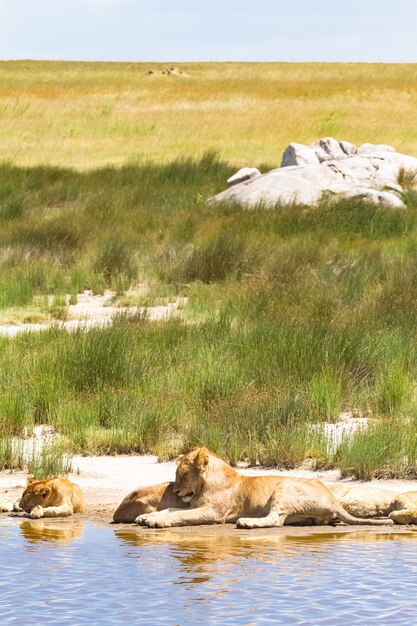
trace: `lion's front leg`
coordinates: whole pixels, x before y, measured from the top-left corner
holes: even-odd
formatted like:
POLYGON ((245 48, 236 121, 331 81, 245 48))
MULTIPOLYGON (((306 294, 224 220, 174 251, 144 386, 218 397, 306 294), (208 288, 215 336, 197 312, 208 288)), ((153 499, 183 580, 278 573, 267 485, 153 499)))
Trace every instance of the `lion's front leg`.
POLYGON ((73 514, 73 508, 71 504, 66 503, 60 506, 52 507, 47 507, 45 508, 40 505, 37 506, 30 512, 29 517, 33 519, 38 519, 47 517, 51 518, 58 517, 62 517, 69 516, 73 514))
POLYGON ((286 516, 280 512, 271 512, 270 514, 264 517, 258 518, 239 518, 236 523, 237 528, 245 528, 250 529, 257 528, 280 527, 284 525, 285 520, 286 516))
POLYGON ((170 508, 164 509, 160 511, 153 510, 148 513, 141 514, 135 519, 135 523, 139 525, 148 525, 148 520, 152 521, 152 519, 156 516, 162 519, 162 517, 168 514, 171 514, 183 511, 183 509, 172 507, 170 508))
POLYGON ((219 523, 218 515, 211 509, 200 507, 199 508, 186 510, 182 509, 168 509, 138 516, 135 521, 137 524, 153 528, 163 528, 179 526, 195 525, 212 524, 219 523))

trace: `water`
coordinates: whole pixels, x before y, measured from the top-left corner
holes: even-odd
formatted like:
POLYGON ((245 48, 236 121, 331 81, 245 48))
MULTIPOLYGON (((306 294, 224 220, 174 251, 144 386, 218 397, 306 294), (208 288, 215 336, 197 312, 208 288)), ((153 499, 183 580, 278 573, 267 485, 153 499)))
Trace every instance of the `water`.
POLYGON ((281 533, 264 538, 236 533, 202 536, 163 531, 146 534, 139 529, 121 530, 77 522, 15 521, 3 519, 0 523, 0 624, 120 625, 125 623, 181 625, 210 624, 291 624, 408 625, 417 623, 417 534, 385 535, 371 531, 341 534, 331 533, 294 537, 281 533))

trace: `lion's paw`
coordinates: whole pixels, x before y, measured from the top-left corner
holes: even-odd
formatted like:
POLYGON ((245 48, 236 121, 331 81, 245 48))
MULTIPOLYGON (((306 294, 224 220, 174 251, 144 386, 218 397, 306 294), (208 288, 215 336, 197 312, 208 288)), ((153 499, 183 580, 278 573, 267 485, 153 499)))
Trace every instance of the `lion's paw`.
POLYGON ((40 505, 34 507, 29 514, 29 517, 33 519, 39 519, 43 517, 44 512, 44 508, 40 505))
POLYGON ((150 520, 150 521, 147 525, 152 528, 166 528, 171 526, 171 524, 167 521, 162 518, 158 519, 157 518, 150 520))
POLYGON ((144 514, 137 517, 135 521, 136 524, 144 526, 151 528, 164 528, 170 526, 170 524, 168 521, 161 517, 152 513, 148 514, 144 514))
POLYGON ((152 514, 142 514, 135 519, 135 523, 139 525, 147 525, 147 520, 150 516, 152 514))
POLYGON ((256 524, 253 518, 239 518, 236 523, 237 528, 254 528, 256 524))

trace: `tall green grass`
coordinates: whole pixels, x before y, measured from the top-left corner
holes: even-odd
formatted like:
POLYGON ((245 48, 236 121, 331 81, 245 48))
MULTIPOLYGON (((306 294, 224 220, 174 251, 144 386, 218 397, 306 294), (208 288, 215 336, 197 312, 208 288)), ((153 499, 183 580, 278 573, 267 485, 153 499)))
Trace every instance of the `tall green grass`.
POLYGON ((415 478, 417 474, 417 442, 415 434, 415 420, 410 421, 401 416, 394 419, 376 421, 370 425, 369 430, 357 433, 353 440, 342 444, 337 453, 337 462, 341 470, 342 476, 354 477, 364 480, 369 480, 375 478, 397 478, 406 477, 415 478))
POLYGON ((50 478, 61 476, 65 476, 72 471, 72 464, 70 456, 63 451, 61 444, 52 444, 42 449, 42 451, 33 455, 25 464, 28 472, 34 476, 36 480, 44 480, 50 478))
POLYGON ((25 461, 23 457, 23 451, 15 446, 14 446, 11 438, 3 436, 0 440, 0 471, 6 470, 10 470, 23 469, 25 466, 25 461))
POLYGON ((404 429, 399 460, 387 455, 397 474, 412 472, 415 464, 413 428, 416 403, 417 202, 412 199, 407 211, 395 212, 354 202, 324 203, 318 207, 279 207, 270 211, 206 204, 202 200, 222 188, 231 170, 210 153, 199 161, 183 160, 165 166, 131 165, 83 173, 49 168, 18 169, 6 164, 0 167, 6 190, 0 198, 0 209, 22 197, 21 215, 0 211, 0 313, 16 306, 30 306, 53 293, 56 315, 64 315, 63 296, 87 289, 99 292, 111 286, 123 301, 123 291, 148 282, 147 305, 187 294, 188 302, 180 318, 154 323, 142 315, 119 316, 110 327, 67 333, 55 327, 45 332, 23 334, 12 340, 0 337, 0 423, 5 440, 38 423, 51 423, 66 439, 69 453, 153 452, 167 458, 202 443, 230 460, 294 467, 306 458, 315 458, 320 466, 338 465, 361 476, 387 471, 382 452, 390 429, 404 429), (319 430, 311 425, 337 420, 341 411, 352 410, 371 416, 377 426, 344 445, 336 456, 328 451, 319 430))

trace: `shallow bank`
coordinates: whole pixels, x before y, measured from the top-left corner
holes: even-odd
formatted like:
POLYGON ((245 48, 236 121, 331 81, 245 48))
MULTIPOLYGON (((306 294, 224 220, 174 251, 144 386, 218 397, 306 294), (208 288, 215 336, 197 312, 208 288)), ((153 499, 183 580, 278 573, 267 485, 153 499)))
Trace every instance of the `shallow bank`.
POLYGON ((95 515, 90 512, 83 514, 75 514, 69 518, 31 520, 19 514, 0 514, 0 521, 19 524, 26 534, 33 534, 34 538, 55 539, 73 539, 80 534, 85 524, 92 524, 102 526, 114 531, 116 535, 134 545, 159 543, 191 543, 201 541, 208 541, 225 538, 238 542, 252 540, 256 541, 273 540, 284 541, 299 538, 313 538, 325 541, 332 539, 370 540, 376 535, 388 535, 392 537, 399 535, 417 537, 417 527, 411 526, 382 526, 377 528, 369 525, 351 526, 340 524, 332 527, 328 526, 286 526, 278 528, 239 529, 233 524, 202 525, 164 529, 154 529, 128 524, 118 524, 110 523, 106 516, 95 515))

